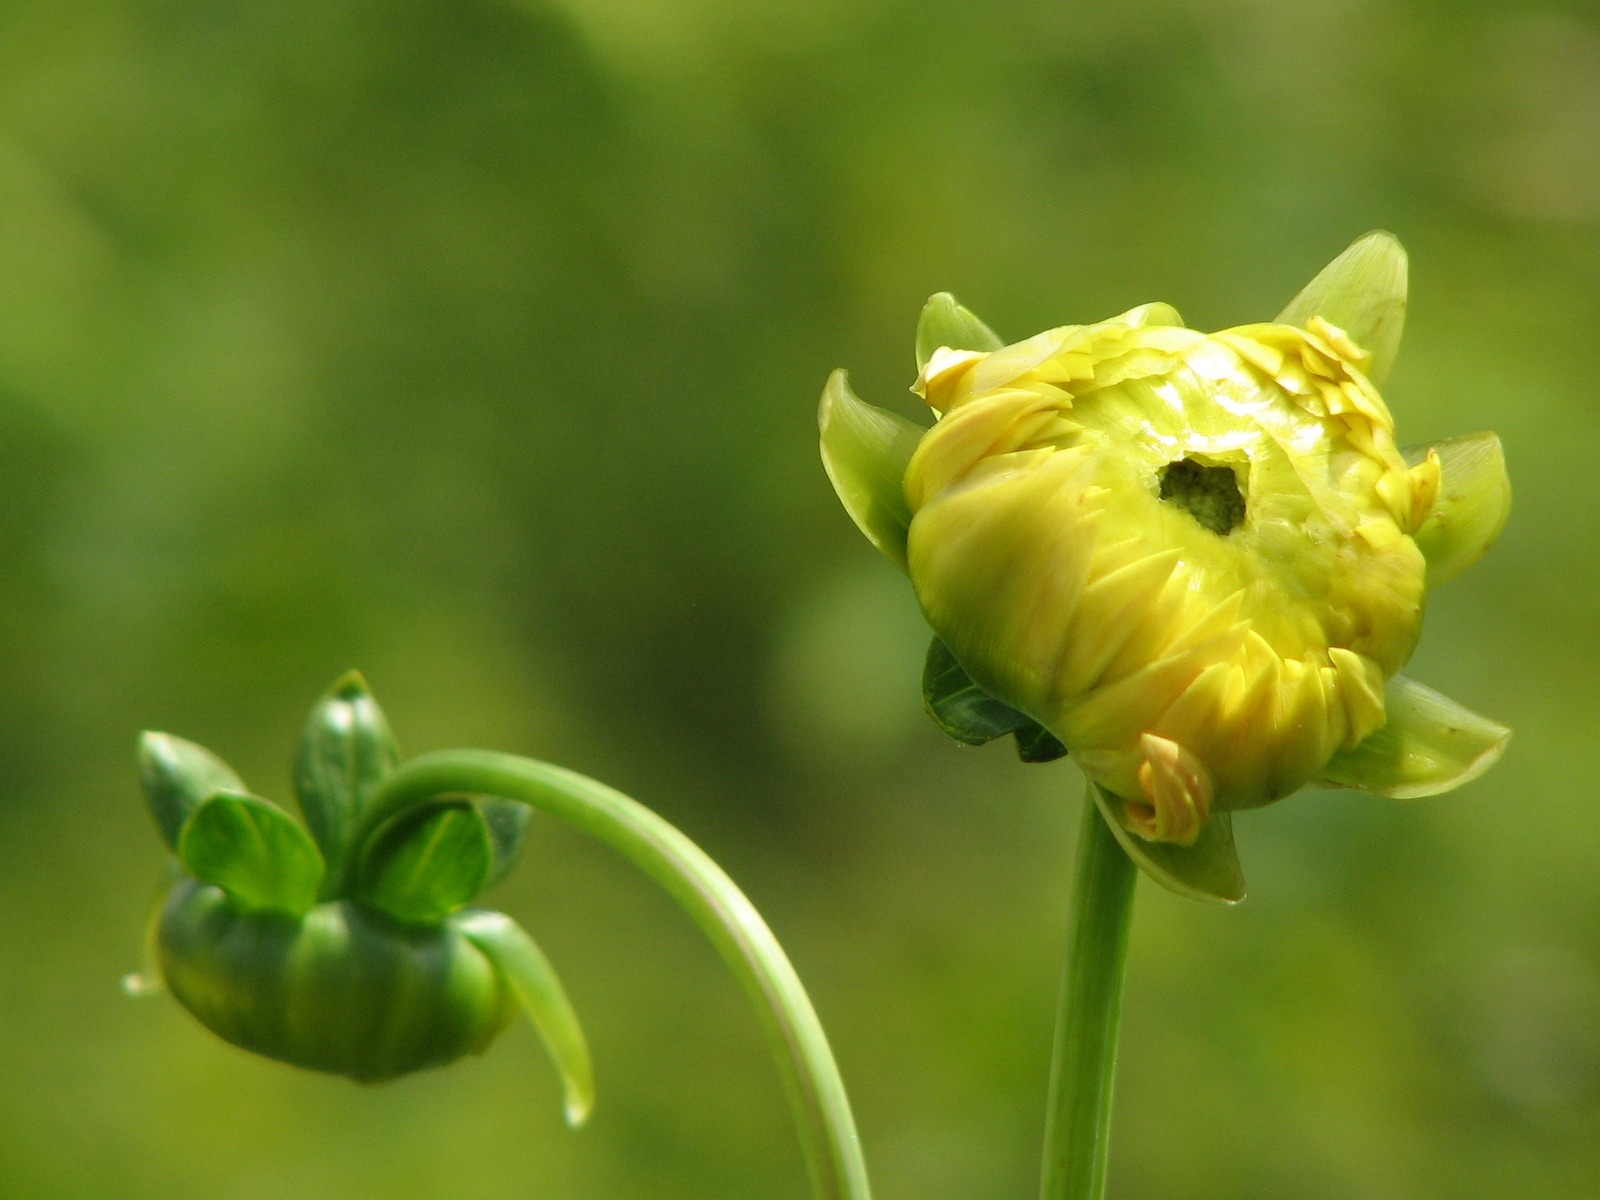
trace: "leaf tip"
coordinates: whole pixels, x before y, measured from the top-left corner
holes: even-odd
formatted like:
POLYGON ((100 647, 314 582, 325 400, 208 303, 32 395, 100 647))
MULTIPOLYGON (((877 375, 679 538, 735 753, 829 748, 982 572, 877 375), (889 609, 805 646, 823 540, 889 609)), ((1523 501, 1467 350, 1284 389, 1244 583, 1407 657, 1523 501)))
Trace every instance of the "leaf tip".
POLYGON ((327 694, 330 698, 353 699, 372 696, 372 689, 359 669, 352 668, 340 676, 328 690, 327 694))
POLYGON ((850 394, 847 371, 843 368, 837 368, 830 373, 820 398, 817 411, 818 430, 825 435, 833 419, 835 407, 839 401, 850 394))
POLYGON ((961 305, 952 292, 942 291, 929 296, 919 317, 915 340, 915 354, 918 370, 922 369, 939 348, 991 352, 1002 347, 1003 341, 993 330, 970 310, 961 305))
POLYGON ((563 1113, 566 1123, 570 1128, 577 1129, 584 1126, 592 1114, 595 1098, 590 1094, 581 1092, 572 1087, 568 1087, 564 1096, 563 1113))

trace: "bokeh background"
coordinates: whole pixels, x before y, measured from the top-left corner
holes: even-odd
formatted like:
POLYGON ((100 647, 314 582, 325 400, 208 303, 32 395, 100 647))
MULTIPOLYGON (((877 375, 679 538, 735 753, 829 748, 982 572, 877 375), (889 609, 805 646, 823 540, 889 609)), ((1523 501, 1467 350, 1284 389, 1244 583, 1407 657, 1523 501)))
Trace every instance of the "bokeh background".
POLYGON ((744 884, 789 948, 834 1038, 882 1200, 1032 1196, 1080 777, 944 742, 920 712, 916 689, 925 634, 905 584, 850 527, 817 464, 813 404, 829 369, 846 364, 863 396, 911 412, 911 330, 924 297, 948 287, 1012 337, 1165 298, 1206 328, 1268 317, 1353 236, 1382 225, 1412 250, 1413 312, 1389 395, 1406 441, 1493 427, 1505 437, 1518 502, 1500 547, 1436 598, 1412 673, 1518 729, 1503 765, 1457 795, 1416 805, 1310 793, 1238 822, 1252 898, 1227 912, 1140 888, 1111 1178, 1120 1200, 1591 1199, 1600 1191, 1600 522, 1595 355, 1600 339, 1600 17, 1584 2, 744 0, 6 0, 0 12, 0 1186, 4 1200, 803 1197, 807 1186, 775 1075, 745 1002, 693 928, 650 884, 578 834, 540 822, 523 866, 492 898, 527 924, 561 967, 595 1043, 602 1096, 591 1128, 569 1134, 535 1037, 518 1027, 485 1058, 374 1090, 253 1059, 206 1034, 170 1001, 123 998, 163 856, 134 782, 134 733, 160 727, 212 745, 262 793, 285 800, 292 743, 309 702, 350 665, 367 672, 408 751, 471 743, 559 760, 629 790, 690 832, 744 884))

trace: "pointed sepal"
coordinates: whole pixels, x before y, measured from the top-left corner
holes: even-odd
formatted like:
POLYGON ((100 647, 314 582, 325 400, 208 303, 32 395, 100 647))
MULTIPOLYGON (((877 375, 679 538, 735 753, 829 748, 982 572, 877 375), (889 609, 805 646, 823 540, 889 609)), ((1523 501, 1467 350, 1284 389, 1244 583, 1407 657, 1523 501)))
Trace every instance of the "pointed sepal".
POLYGON ((1102 815, 1127 854, 1151 878, 1174 893, 1187 898, 1228 905, 1242 901, 1246 893, 1245 882, 1235 846, 1230 815, 1226 812, 1214 812, 1208 817, 1192 845, 1148 841, 1126 828, 1127 802, 1092 783, 1089 789, 1102 815))
POLYGON ((1303 327, 1316 315, 1344 330, 1355 343, 1372 355, 1364 370, 1373 383, 1381 387, 1390 374, 1399 349, 1407 304, 1408 268, 1406 251, 1391 233, 1375 230, 1356 240, 1304 287, 1275 319, 1279 323, 1303 327))
POLYGON ((1408 463, 1414 466, 1425 461, 1430 450, 1437 453, 1441 473, 1439 494, 1431 512, 1412 536, 1427 562, 1426 586, 1430 589, 1455 577, 1478 560, 1498 538, 1509 516, 1511 489, 1500 441, 1495 433, 1485 432, 1447 439, 1433 444, 1407 447, 1402 451, 1408 463))
POLYGON ((935 723, 948 736, 964 745, 980 745, 1009 734, 1014 735, 1019 758, 1025 763, 1043 763, 1053 761, 1068 754, 1067 748, 1050 732, 1031 718, 990 695, 975 683, 942 640, 936 637, 931 640, 925 660, 922 684, 924 708, 935 723))
POLYGON ((950 292, 940 292, 929 298, 919 318, 915 341, 915 352, 918 371, 922 370, 937 350, 943 347, 959 350, 990 352, 1000 349, 1004 344, 1001 338, 977 316, 960 304, 950 292))
POLYGON ((373 790, 398 764, 400 756, 386 720, 363 677, 353 670, 341 678, 313 707, 303 732, 294 773, 296 793, 308 827, 327 862, 336 887, 344 874, 353 829, 373 790))
POLYGON ((941 639, 936 637, 931 640, 925 660, 922 682, 923 701, 926 710, 940 730, 953 739, 967 745, 979 745, 1015 732, 1032 722, 1027 716, 991 696, 977 685, 941 639))
POLYGON ((871 543, 904 570, 906 566, 906 543, 911 516, 902 487, 905 471, 924 431, 909 420, 861 401, 851 390, 843 370, 832 373, 820 401, 818 413, 822 462, 844 508, 871 543))
POLYGON ((183 826, 176 849, 185 869, 196 879, 221 888, 238 902, 247 907, 303 914, 314 904, 324 873, 323 859, 309 835, 289 814, 266 801, 241 792, 216 792, 195 808, 183 826))
POLYGON ((459 929, 494 963, 524 1011, 535 1026, 563 1083, 565 1117, 570 1126, 583 1125, 592 1110, 595 1096, 592 1060, 580 1023, 555 970, 536 943, 511 918, 496 912, 474 911, 454 919, 459 929))
POLYGON ((1386 723, 1351 750, 1336 754, 1322 773, 1323 783, 1392 798, 1419 798, 1450 791, 1482 775, 1501 757, 1511 736, 1511 730, 1404 676, 1395 676, 1385 687, 1386 723))
POLYGON ((473 802, 463 797, 429 802, 406 809, 380 827, 362 852, 357 893, 363 901, 404 922, 431 922, 463 908, 479 895, 487 884, 493 866, 494 844, 486 819, 473 802))
POLYGON ((147 731, 140 736, 138 751, 140 776, 149 807, 163 839, 176 851, 180 831, 192 812, 210 795, 218 791, 244 792, 245 786, 233 769, 201 745, 164 733, 147 731))
POLYGON ((484 885, 485 889, 500 881, 512 870, 518 859, 523 841, 535 811, 526 804, 516 801, 491 797, 479 799, 475 802, 486 823, 492 848, 491 866, 484 885))
POLYGON ((1037 723, 1029 720, 1025 726, 1016 730, 1014 735, 1019 759, 1024 763, 1039 764, 1055 761, 1068 755, 1068 748, 1050 731, 1037 723))

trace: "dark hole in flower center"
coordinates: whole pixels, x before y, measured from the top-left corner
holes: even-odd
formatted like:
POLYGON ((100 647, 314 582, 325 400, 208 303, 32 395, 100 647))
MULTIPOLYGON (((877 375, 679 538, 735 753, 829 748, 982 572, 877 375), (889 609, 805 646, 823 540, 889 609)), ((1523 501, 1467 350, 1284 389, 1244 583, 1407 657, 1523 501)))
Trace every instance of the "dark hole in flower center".
POLYGON ((1190 514, 1203 526, 1220 535, 1226 535, 1243 523, 1246 508, 1235 471, 1227 466, 1209 466, 1190 458, 1167 464, 1160 472, 1159 499, 1175 504, 1190 514))

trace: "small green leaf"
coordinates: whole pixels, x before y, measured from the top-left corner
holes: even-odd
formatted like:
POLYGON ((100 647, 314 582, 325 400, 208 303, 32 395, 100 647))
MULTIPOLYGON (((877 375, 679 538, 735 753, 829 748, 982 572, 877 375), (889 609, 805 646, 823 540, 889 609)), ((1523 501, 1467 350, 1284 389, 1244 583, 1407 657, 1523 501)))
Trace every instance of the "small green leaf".
POLYGON ((515 922, 501 913, 479 911, 456 917, 456 926, 494 962, 539 1033, 563 1084, 565 1117, 571 1126, 583 1125, 593 1109, 595 1093, 592 1062, 586 1040, 574 1010, 552 965, 537 945, 515 922))
POLYGON ((428 802, 403 811, 379 828, 362 857, 360 898, 400 920, 418 922, 435 920, 468 905, 485 887, 493 865, 494 847, 487 821, 471 801, 463 798, 428 802))
POLYGON ((1154 880, 1182 897, 1229 905, 1236 904, 1245 898, 1245 883, 1234 842, 1230 813, 1214 812, 1202 826, 1196 841, 1191 845, 1147 841, 1126 829, 1123 819, 1127 802, 1092 784, 1089 789, 1105 820, 1131 859, 1154 880))
POLYGON ((244 791, 244 784, 229 766, 203 747, 172 735, 148 731, 141 734, 138 748, 140 775, 150 810, 163 838, 171 848, 176 849, 180 831, 191 813, 208 796, 217 791, 244 791))
POLYGON ((975 683, 942 640, 935 636, 930 643, 925 661, 922 685, 924 705, 930 716, 943 732, 956 741, 969 745, 979 745, 1034 725, 1030 718, 991 696, 975 683))
POLYGON ((220 887, 242 905, 304 914, 313 904, 324 872, 323 860, 312 840, 290 815, 266 801, 238 792, 216 792, 196 807, 183 826, 176 849, 187 871, 200 881, 220 887))
POLYGON ((1469 710, 1437 692, 1400 675, 1388 682, 1385 696, 1386 724, 1349 751, 1336 754, 1323 773, 1324 782, 1387 797, 1405 799, 1426 797, 1454 789, 1480 776, 1502 756, 1512 732, 1506 727, 1469 710))
POLYGON ((1038 723, 1028 720, 1025 725, 1015 731, 1015 739, 1019 758, 1023 763, 1038 764, 1052 762, 1068 755, 1068 749, 1055 735, 1038 723))
POLYGON ((990 352, 1000 349, 1004 344, 1001 338, 971 311, 959 304, 951 293, 941 292, 930 297, 921 313, 916 331, 915 350, 918 370, 924 367, 936 350, 942 347, 960 350, 990 352))
POLYGON ((1380 387, 1390 375, 1400 344, 1407 304, 1408 266, 1406 252, 1394 235, 1379 229, 1359 238, 1304 287, 1275 320, 1280 323, 1303 326, 1315 315, 1346 331, 1353 341, 1373 354, 1366 375, 1380 387))
POLYGON ((1478 560, 1497 539, 1509 516, 1511 489, 1499 437, 1486 432, 1447 439, 1433 444, 1406 447, 1402 452, 1411 466, 1421 462, 1431 448, 1439 454, 1441 470, 1440 496, 1430 514, 1413 536, 1427 563, 1427 585, 1430 589, 1455 577, 1478 560))
POLYGON ((353 671, 341 678, 313 707, 302 736, 295 771, 296 792, 309 829, 330 866, 330 888, 341 886, 354 824, 374 789, 398 764, 399 754, 386 721, 361 674, 353 671))
POLYGON ((525 834, 533 816, 533 809, 521 802, 492 797, 475 800, 487 826, 492 846, 492 864, 485 885, 485 889, 500 881, 515 866, 525 834))
POLYGON ((818 414, 822 459, 826 471, 846 511, 869 540, 881 552, 905 570, 907 537, 911 517, 903 489, 904 473, 924 431, 905 418, 863 402, 851 391, 844 371, 833 372, 820 401, 818 414))

